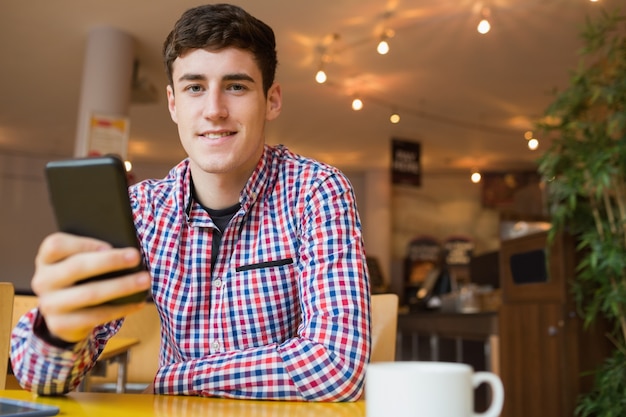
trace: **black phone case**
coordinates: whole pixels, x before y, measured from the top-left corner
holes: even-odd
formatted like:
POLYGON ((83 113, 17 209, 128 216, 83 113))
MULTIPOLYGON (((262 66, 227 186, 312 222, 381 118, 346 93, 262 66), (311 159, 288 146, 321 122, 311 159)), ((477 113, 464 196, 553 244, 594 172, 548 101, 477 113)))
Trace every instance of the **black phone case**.
MULTIPOLYGON (((45 168, 50 198, 59 230, 65 232, 77 235, 97 238, 108 242, 115 248, 130 247, 139 248, 130 205, 126 172, 122 160, 113 156, 77 158, 49 162, 45 168)), ((142 262, 137 267, 92 277, 82 282, 111 278, 145 269, 142 262)), ((145 301, 148 292, 141 292, 112 301, 112 303, 124 303, 145 301)))

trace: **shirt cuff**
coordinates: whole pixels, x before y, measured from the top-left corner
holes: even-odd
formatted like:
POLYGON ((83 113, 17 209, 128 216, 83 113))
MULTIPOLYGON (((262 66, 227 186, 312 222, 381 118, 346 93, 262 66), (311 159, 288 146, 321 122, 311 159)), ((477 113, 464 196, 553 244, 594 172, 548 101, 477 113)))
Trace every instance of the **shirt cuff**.
POLYGON ((76 343, 66 341, 51 334, 48 328, 44 318, 38 310, 33 327, 33 332, 38 338, 51 345, 58 348, 69 350, 71 350, 75 347, 76 343))

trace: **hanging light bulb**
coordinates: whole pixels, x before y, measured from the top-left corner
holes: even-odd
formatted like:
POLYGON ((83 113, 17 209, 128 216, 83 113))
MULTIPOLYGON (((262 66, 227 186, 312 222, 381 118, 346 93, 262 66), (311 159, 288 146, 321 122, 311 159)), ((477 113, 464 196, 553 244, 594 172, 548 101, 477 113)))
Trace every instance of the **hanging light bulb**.
POLYGON ((358 111, 362 109, 363 107, 363 103, 361 99, 359 98, 354 98, 352 102, 352 108, 354 111, 358 111))
POLYGON ((539 142, 535 137, 534 139, 534 135, 532 131, 529 130, 524 133, 524 137, 527 141, 527 145, 530 150, 535 150, 538 148, 539 142))
POLYGON ((477 31, 481 34, 485 34, 489 32, 491 28, 491 25, 489 21, 490 13, 490 9, 486 7, 485 7, 481 10, 481 14, 482 18, 477 27, 477 31))
POLYGON ((488 20, 486 19, 482 19, 479 23, 477 27, 477 31, 481 34, 485 34, 489 32, 491 28, 491 26, 488 20))
POLYGON ((324 70, 323 69, 319 69, 315 76, 316 83, 322 84, 326 82, 327 80, 327 76, 324 70))
POLYGON ((482 177, 481 176, 480 172, 477 171, 479 170, 473 170, 473 171, 470 178, 473 184, 474 182, 475 184, 480 182, 482 177))
POLYGON ((387 29, 385 30, 384 30, 380 37, 380 40, 377 46, 377 52, 382 55, 384 55, 388 53, 390 49, 389 42, 388 44, 388 39, 392 38, 395 34, 395 32, 391 29, 387 29))
POLYGON ((388 53, 390 48, 388 42, 385 40, 387 39, 382 39, 378 44, 377 48, 377 52, 382 55, 384 55, 388 53))
POLYGON ((392 124, 396 124, 400 122, 400 115, 396 112, 394 111, 390 116, 390 118, 389 119, 392 124))

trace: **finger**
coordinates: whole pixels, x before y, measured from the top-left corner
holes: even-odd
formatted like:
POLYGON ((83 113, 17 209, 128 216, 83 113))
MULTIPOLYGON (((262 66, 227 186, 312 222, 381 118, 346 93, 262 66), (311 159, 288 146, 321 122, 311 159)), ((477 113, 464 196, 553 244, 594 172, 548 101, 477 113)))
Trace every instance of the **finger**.
POLYGON ((114 271, 127 269, 137 266, 140 261, 140 255, 137 249, 131 248, 124 248, 120 249, 101 250, 96 252, 81 252, 53 264, 37 265, 31 285, 34 292, 40 296, 47 292, 71 286, 85 279, 114 271))
POLYGON ((42 241, 35 259, 35 263, 44 265, 58 262, 73 254, 80 252, 91 252, 103 250, 111 248, 110 244, 106 242, 88 237, 84 237, 58 232, 48 236, 42 241))
POLYGON ((143 271, 117 278, 112 278, 71 286, 51 292, 42 294, 39 298, 40 310, 44 317, 69 313, 75 311, 98 306, 109 301, 149 289, 151 281, 148 272, 143 271))
POLYGON ((88 337, 95 327, 108 322, 119 319, 140 310, 146 303, 132 303, 134 304, 114 305, 104 305, 59 315, 53 315, 46 318, 46 324, 49 330, 52 335, 68 342, 78 342, 88 337))

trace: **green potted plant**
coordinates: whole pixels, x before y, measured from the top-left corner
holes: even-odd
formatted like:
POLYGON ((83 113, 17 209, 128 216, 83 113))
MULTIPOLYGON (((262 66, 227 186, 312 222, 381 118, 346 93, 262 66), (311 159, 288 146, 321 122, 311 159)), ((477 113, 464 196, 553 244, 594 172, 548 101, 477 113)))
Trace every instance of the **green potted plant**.
POLYGON ((611 326, 607 336, 612 342, 613 352, 595 372, 594 388, 579 398, 576 409, 577 416, 626 416, 626 23, 626 17, 617 10, 603 13, 596 20, 588 19, 582 34, 584 45, 581 55, 581 64, 572 74, 569 87, 557 94, 537 127, 553 140, 549 148, 539 159, 539 171, 546 184, 552 228, 549 235, 549 240, 564 230, 576 237, 580 254, 576 276, 572 281, 572 289, 586 326, 597 320, 606 320, 611 326))

